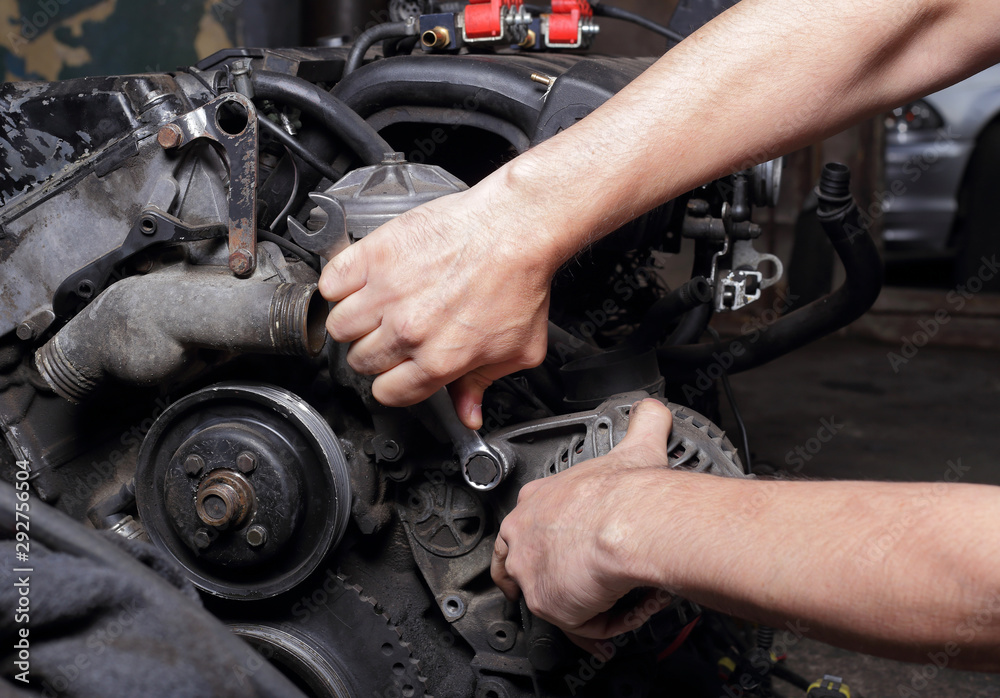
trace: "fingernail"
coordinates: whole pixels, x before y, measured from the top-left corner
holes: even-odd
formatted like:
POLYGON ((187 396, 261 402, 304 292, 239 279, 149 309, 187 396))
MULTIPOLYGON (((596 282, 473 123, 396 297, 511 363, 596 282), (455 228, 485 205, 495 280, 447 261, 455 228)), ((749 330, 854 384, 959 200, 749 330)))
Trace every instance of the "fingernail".
POLYGON ((482 408, 482 404, 474 404, 469 412, 470 420, 474 426, 473 428, 478 430, 483 426, 482 408))

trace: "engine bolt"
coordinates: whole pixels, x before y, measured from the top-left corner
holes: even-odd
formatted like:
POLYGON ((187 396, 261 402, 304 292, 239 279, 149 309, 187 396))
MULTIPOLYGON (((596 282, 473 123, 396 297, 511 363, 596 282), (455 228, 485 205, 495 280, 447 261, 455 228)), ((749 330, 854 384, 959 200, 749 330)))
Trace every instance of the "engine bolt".
POLYGON ((258 462, 256 455, 248 451, 244 451, 239 454, 236 459, 236 465, 239 471, 247 475, 256 469, 258 462))
POLYGON ((466 466, 466 471, 471 482, 478 485, 486 486, 492 483, 498 476, 500 472, 497 464, 491 457, 484 455, 477 455, 470 460, 466 466))
POLYGON ((184 469, 188 476, 195 477, 201 474, 205 466, 205 462, 203 458, 196 454, 189 454, 185 460, 184 465, 184 469))
POLYGON ((236 275, 242 277, 251 274, 255 265, 253 255, 246 250, 238 249, 229 256, 229 269, 236 275))
POLYGON ((28 341, 34 338, 36 332, 29 322, 23 322, 18 325, 16 332, 17 337, 23 341, 28 341))
POLYGON ((181 145, 183 138, 183 134, 179 126, 175 124, 167 124, 160 129, 157 137, 157 141, 162 148, 166 150, 175 149, 181 145))
POLYGON ((255 524, 248 529, 246 533, 246 542, 252 547, 262 547, 267 541, 268 534, 267 529, 260 525, 255 524))
POLYGON ((211 543, 211 538, 208 531, 205 529, 199 529, 194 536, 194 542, 197 547, 202 550, 206 549, 211 543))

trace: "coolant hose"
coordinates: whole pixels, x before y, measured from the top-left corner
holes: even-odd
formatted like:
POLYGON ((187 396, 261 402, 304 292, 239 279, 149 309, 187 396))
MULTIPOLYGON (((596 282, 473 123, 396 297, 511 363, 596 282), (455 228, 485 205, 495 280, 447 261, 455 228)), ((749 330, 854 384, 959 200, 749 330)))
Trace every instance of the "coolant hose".
POLYGON ((645 314, 638 328, 628 337, 627 344, 636 347, 654 347, 662 335, 663 329, 672 321, 701 305, 706 304, 711 300, 712 292, 708 281, 702 276, 696 276, 675 289, 652 305, 645 314))
POLYGON ((697 371, 715 363, 728 373, 740 372, 759 366, 846 326, 863 315, 874 303, 881 290, 883 271, 881 258, 857 206, 849 192, 850 170, 839 162, 825 165, 817 192, 819 200, 818 215, 822 225, 845 269, 847 279, 837 290, 769 324, 761 321, 750 325, 750 331, 737 338, 723 342, 721 346, 715 343, 664 347, 658 351, 662 374, 669 380, 680 382, 696 377, 697 371))
POLYGON ((328 307, 314 284, 293 284, 235 278, 227 268, 183 265, 145 275, 128 277, 112 285, 38 350, 35 359, 40 374, 56 393, 73 402, 82 401, 110 377, 135 385, 154 386, 174 376, 188 364, 195 349, 210 349, 230 353, 254 353, 317 356, 325 343, 324 325, 328 307))
POLYGON ((379 24, 364 31, 354 42, 345 64, 343 75, 345 77, 362 66, 364 57, 370 47, 379 41, 394 38, 399 38, 413 35, 417 28, 413 21, 400 21, 379 24))
POLYGON ((256 98, 273 100, 298 108, 318 120, 345 143, 367 166, 381 163, 387 154, 395 151, 372 127, 347 104, 323 89, 303 79, 285 74, 257 70, 251 75, 256 98))

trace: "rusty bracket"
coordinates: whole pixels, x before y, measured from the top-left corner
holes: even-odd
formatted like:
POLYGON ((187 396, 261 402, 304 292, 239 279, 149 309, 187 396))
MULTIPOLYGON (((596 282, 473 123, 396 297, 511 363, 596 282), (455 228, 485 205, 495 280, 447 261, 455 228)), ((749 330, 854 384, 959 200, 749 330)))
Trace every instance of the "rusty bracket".
POLYGON ((157 137, 158 144, 166 150, 174 150, 199 139, 207 139, 216 143, 223 150, 230 177, 229 192, 229 267, 235 276, 246 277, 253 273, 256 265, 257 218, 258 137, 257 112, 253 102, 243 95, 235 92, 225 94, 161 127, 157 137))

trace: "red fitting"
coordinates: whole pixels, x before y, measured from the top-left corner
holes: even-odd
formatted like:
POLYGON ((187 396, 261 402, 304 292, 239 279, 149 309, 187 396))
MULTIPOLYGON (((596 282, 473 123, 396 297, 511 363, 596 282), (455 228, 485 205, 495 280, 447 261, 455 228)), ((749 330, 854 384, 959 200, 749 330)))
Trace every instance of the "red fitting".
POLYGON ((502 11, 504 7, 519 7, 524 0, 470 0, 464 11, 465 37, 472 39, 494 38, 501 36, 503 32, 502 19, 502 11))
POLYGON ((577 44, 580 39, 580 23, 581 17, 593 17, 593 8, 587 0, 551 0, 552 13, 548 19, 548 43, 553 44, 577 44))

